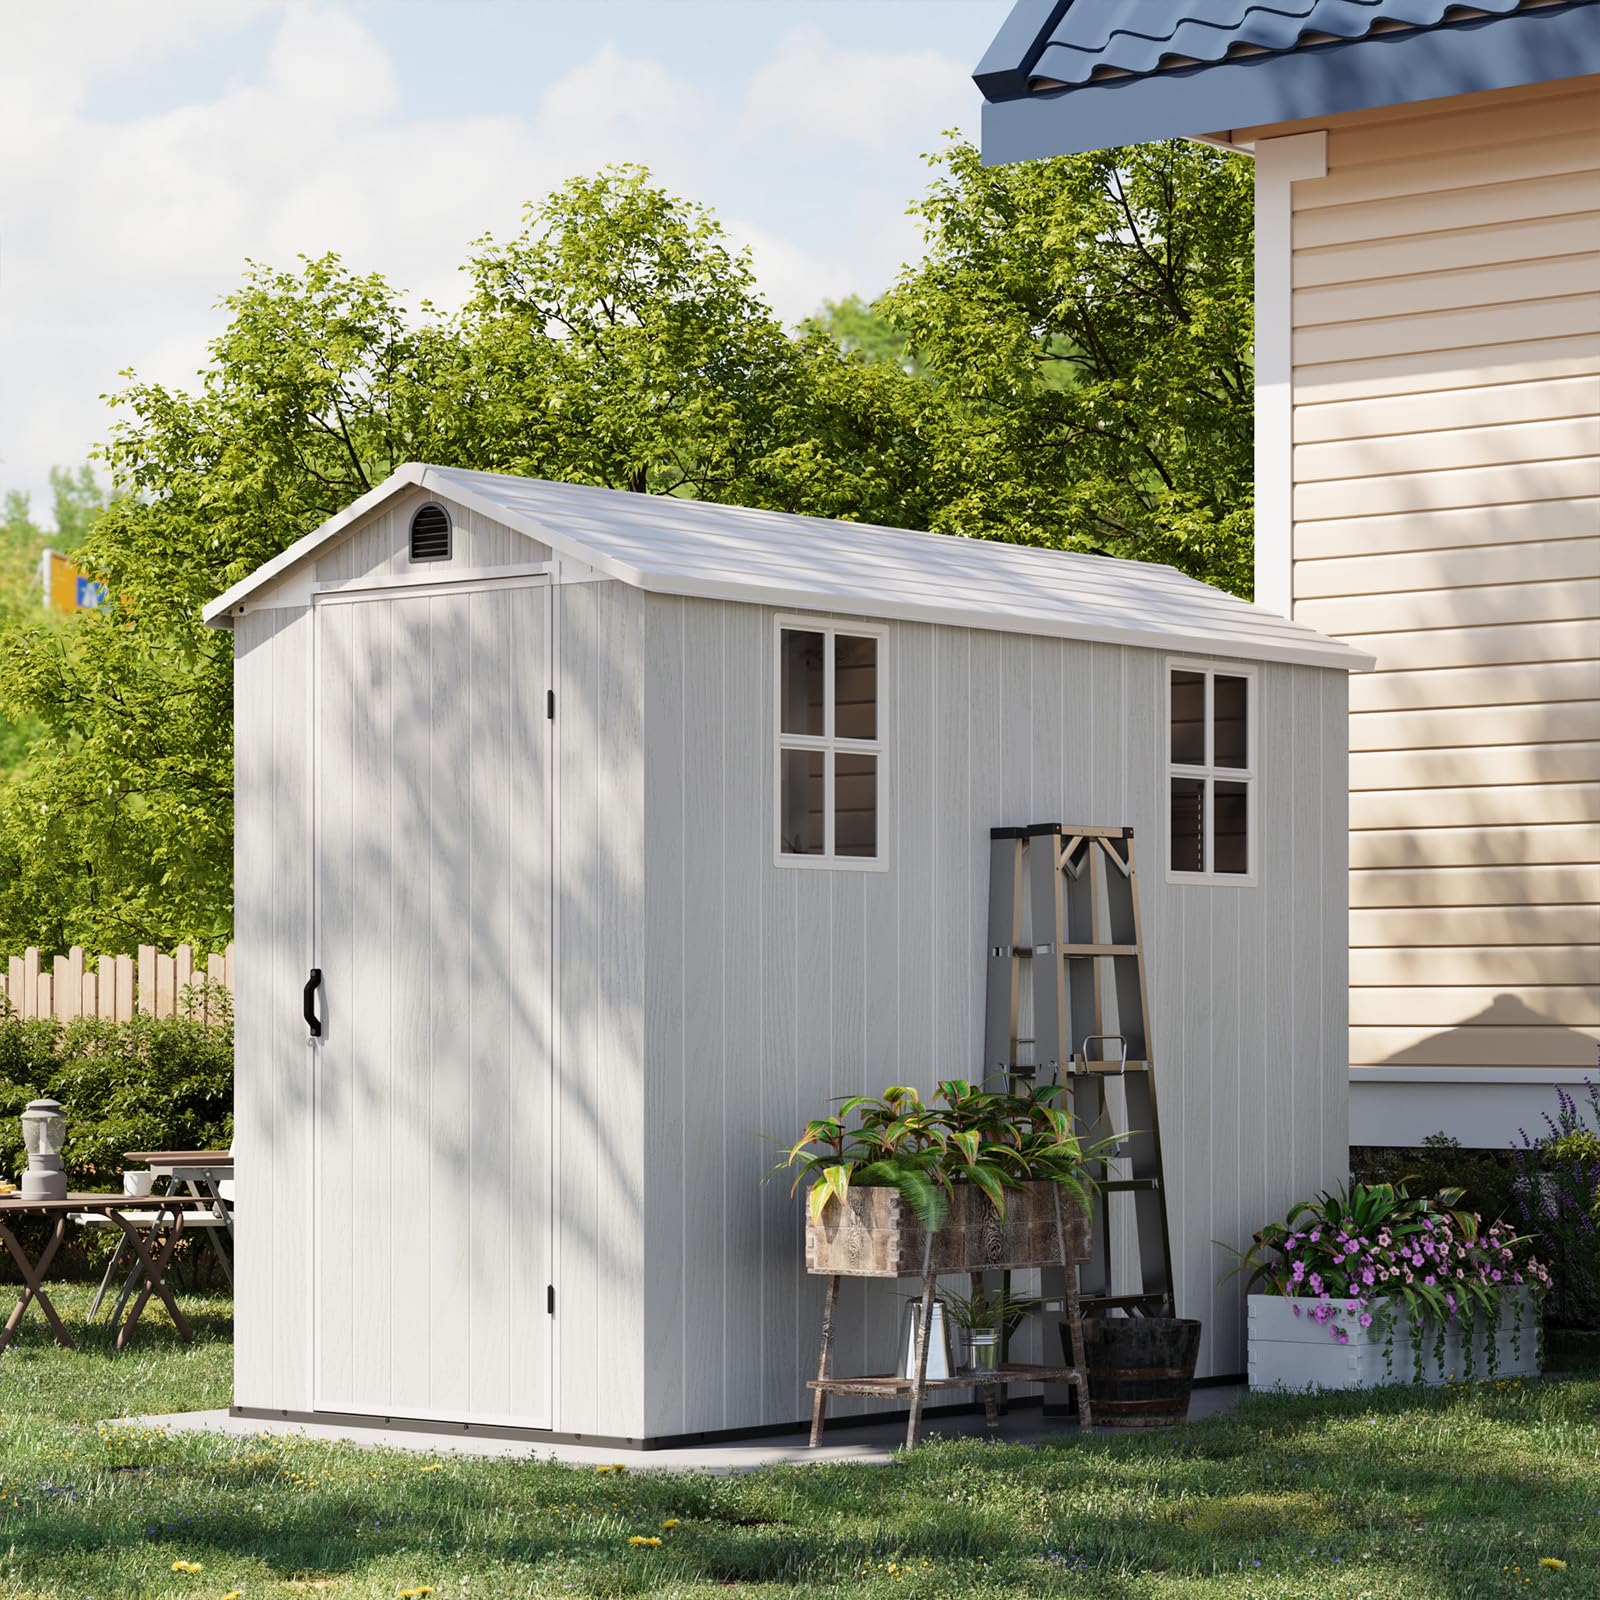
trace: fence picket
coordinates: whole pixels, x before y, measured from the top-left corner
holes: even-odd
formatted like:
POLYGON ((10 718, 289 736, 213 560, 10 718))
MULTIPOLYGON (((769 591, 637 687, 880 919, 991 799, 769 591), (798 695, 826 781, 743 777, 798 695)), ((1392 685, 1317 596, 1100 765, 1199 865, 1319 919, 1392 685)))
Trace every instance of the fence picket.
POLYGON ((91 961, 79 945, 63 955, 45 957, 31 945, 21 956, 0 957, 0 998, 20 1019, 50 1018, 64 1023, 82 1017, 128 1022, 137 1014, 167 1017, 185 1014, 202 1021, 220 1021, 224 1007, 211 1004, 212 986, 234 991, 235 951, 231 944, 198 960, 192 945, 182 944, 170 955, 150 946, 139 946, 136 955, 103 953, 91 961), (205 985, 205 991, 186 1008, 179 999, 192 985, 205 985))

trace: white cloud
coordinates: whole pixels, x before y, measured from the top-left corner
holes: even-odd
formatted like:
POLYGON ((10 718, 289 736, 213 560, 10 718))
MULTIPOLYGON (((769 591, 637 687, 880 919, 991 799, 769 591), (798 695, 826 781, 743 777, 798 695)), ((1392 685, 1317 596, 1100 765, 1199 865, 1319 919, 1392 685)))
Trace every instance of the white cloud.
POLYGON ((909 129, 931 142, 930 134, 969 122, 975 97, 968 64, 934 50, 866 51, 836 46, 813 26, 788 30, 774 58, 752 77, 747 96, 747 119, 752 128, 802 136, 813 141, 840 141, 880 148, 904 142, 909 129))
POLYGON ((389 13, 332 0, 121 0, 25 8, 8 4, 0 63, 0 487, 30 490, 43 512, 48 467, 77 463, 110 429, 100 395, 119 386, 120 368, 163 383, 190 384, 223 320, 216 301, 239 285, 246 257, 282 267, 332 249, 358 270, 378 270, 413 295, 455 305, 466 288, 460 268, 473 238, 514 232, 523 207, 569 176, 618 160, 643 160, 670 189, 718 209, 735 241, 750 244, 763 288, 779 314, 794 322, 830 297, 881 289, 916 243, 902 208, 920 180, 914 157, 971 104, 964 68, 932 51, 898 56, 836 48, 814 30, 784 34, 765 63, 708 89, 614 43, 589 47, 586 59, 529 61, 526 95, 484 97, 462 71, 442 70, 427 96, 407 95, 381 31, 389 13), (164 85, 143 107, 133 96, 145 81, 164 85))

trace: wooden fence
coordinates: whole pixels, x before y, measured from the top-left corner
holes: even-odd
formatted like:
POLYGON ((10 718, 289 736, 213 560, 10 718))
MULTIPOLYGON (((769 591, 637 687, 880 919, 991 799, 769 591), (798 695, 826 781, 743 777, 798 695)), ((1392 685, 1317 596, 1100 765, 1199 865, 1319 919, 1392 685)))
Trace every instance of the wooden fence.
POLYGON ((81 946, 46 960, 34 946, 10 958, 0 979, 0 996, 14 1013, 26 1019, 49 1018, 67 1022, 84 1016, 116 1021, 131 1020, 137 1012, 162 1017, 185 1015, 209 1021, 207 985, 215 985, 227 991, 230 1001, 234 990, 235 952, 232 943, 197 966, 193 948, 185 943, 168 955, 151 946, 139 946, 136 955, 100 955, 91 970, 81 946))

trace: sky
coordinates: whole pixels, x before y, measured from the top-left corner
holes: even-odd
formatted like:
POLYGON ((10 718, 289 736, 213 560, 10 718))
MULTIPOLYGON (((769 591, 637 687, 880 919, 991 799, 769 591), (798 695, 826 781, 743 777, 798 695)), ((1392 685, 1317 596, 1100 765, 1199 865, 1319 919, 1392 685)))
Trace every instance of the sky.
POLYGON ((791 323, 829 299, 878 293, 919 250, 916 223, 905 212, 929 181, 925 157, 952 127, 975 137, 979 99, 969 77, 1012 0, 65 0, 0 0, 0 492, 24 490, 48 523, 50 467, 79 465, 110 430, 106 396, 130 367, 141 379, 189 387, 223 321, 217 301, 239 285, 247 258, 280 268, 329 250, 440 306, 460 303, 470 241, 516 230, 523 208, 569 177, 615 161, 642 161, 673 191, 711 206, 735 240, 749 247, 767 299, 791 323))

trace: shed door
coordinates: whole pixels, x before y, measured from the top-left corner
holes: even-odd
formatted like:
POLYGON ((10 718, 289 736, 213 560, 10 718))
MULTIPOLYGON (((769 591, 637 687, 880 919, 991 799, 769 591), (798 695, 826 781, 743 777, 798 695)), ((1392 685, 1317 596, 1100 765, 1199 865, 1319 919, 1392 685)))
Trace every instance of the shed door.
POLYGON ((551 1319, 546 1309, 552 1262, 550 992, 548 585, 521 580, 316 600, 314 965, 322 970, 322 1037, 314 1056, 313 1342, 317 1410, 550 1427, 551 1319))

